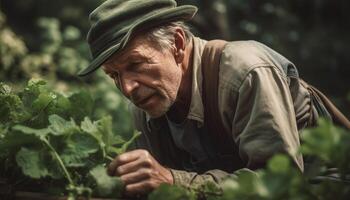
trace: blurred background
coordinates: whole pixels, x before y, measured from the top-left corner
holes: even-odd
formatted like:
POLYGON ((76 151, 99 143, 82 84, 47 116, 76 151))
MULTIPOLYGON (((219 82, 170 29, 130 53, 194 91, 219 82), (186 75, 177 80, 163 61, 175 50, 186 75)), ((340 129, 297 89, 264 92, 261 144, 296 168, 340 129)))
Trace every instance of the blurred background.
MULTIPOLYGON (((350 1, 344 0, 259 0, 203 0, 199 1, 191 0, 177 0, 178 4, 192 4, 199 7, 199 12, 190 24, 194 33, 206 39, 218 38, 230 40, 257 40, 269 46, 279 52, 293 62, 298 68, 302 78, 320 89, 336 103, 346 115, 350 117, 350 13, 350 1)), ((63 93, 67 93, 81 89, 90 91, 95 101, 94 109, 91 115, 96 119, 107 114, 113 116, 114 127, 121 135, 128 135, 131 131, 131 123, 127 108, 127 102, 121 96, 113 84, 101 71, 83 79, 77 77, 76 73, 81 69, 87 66, 90 60, 90 54, 85 39, 89 28, 88 15, 96 7, 105 0, 61 0, 57 1, 43 0, 0 0, 0 81, 5 82, 16 88, 24 84, 31 78, 42 78, 49 81, 52 88, 63 93)))

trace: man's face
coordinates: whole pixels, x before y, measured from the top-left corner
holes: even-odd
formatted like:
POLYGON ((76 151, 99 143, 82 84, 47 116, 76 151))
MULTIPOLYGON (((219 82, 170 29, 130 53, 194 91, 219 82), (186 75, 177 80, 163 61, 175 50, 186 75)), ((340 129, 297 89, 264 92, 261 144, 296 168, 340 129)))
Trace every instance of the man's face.
POLYGON ((103 68, 106 74, 113 78, 117 86, 125 96, 137 106, 147 112, 151 117, 155 118, 164 114, 171 106, 175 101, 181 81, 182 74, 182 70, 176 62, 175 58, 171 50, 162 50, 155 44, 145 39, 136 36, 129 44, 127 48, 120 53, 111 57, 111 58, 104 63, 103 68))

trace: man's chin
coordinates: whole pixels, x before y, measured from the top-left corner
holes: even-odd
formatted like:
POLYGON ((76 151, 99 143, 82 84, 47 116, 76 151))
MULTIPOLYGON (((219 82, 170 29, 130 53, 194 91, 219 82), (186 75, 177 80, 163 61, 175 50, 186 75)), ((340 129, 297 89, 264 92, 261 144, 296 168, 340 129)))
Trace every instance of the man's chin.
POLYGON ((164 115, 167 111, 168 110, 164 111, 152 111, 154 112, 150 111, 144 110, 151 118, 158 118, 164 115))
POLYGON ((161 106, 159 105, 157 109, 141 109, 144 111, 152 118, 158 118, 164 115, 165 115, 166 111, 167 112, 171 106, 164 106, 166 105, 161 106))

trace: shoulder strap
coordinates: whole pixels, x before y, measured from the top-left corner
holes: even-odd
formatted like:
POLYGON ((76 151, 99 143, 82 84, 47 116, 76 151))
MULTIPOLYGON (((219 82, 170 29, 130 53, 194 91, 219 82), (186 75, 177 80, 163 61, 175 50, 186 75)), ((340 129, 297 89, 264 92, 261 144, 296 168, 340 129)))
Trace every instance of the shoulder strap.
POLYGON ((319 99, 322 103, 331 117, 332 121, 337 125, 347 129, 350 130, 350 122, 340 110, 333 104, 329 98, 316 88, 315 87, 311 85, 306 83, 309 90, 312 96, 319 99))
POLYGON ((231 134, 226 133, 219 111, 218 98, 218 87, 219 69, 221 54, 227 42, 222 40, 213 40, 208 42, 205 46, 202 57, 202 61, 203 89, 202 88, 203 93, 204 119, 204 123, 206 126, 207 130, 216 141, 217 139, 217 143, 222 152, 226 152, 230 151, 229 147, 230 145, 232 150, 232 139, 228 138, 231 134), (228 143, 226 145, 222 143, 228 143))
POLYGON ((213 162, 223 170, 227 172, 232 172, 238 169, 242 168, 247 165, 241 158, 239 154, 239 150, 238 146, 234 141, 230 132, 227 132, 224 127, 222 119, 219 111, 218 96, 219 96, 218 91, 219 77, 221 54, 224 49, 227 42, 222 40, 211 40, 205 45, 204 50, 202 56, 202 75, 203 79, 202 88, 202 94, 204 110, 204 125, 209 138, 211 139, 211 142, 217 150, 220 155, 218 159, 214 159, 213 162))

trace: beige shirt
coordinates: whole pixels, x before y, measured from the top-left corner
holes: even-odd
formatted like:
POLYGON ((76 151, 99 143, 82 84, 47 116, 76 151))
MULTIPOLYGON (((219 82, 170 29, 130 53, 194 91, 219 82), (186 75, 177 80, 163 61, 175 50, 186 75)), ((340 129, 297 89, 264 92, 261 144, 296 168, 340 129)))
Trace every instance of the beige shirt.
MULTIPOLYGON (((310 102, 310 96, 306 89, 300 84, 297 78, 298 74, 294 65, 282 56, 260 43, 252 41, 229 42, 222 53, 220 65, 218 92, 219 109, 226 131, 231 134, 233 139, 239 147, 239 156, 247 162, 247 168, 251 168, 257 163, 264 162, 277 153, 287 153, 302 172, 304 170, 302 156, 296 154, 300 144, 298 131, 306 126, 309 120, 310 102)), ((190 108, 187 118, 197 123, 198 128, 202 126, 204 121, 204 110, 202 100, 202 79, 201 58, 206 41, 195 37, 193 41, 193 59, 192 96, 190 108)), ((219 169, 211 170, 203 174, 172 169, 175 183, 187 186, 194 186, 206 181, 218 182, 228 174, 219 169)), ((150 137, 148 123, 150 119, 144 112, 134 107, 133 111, 136 128, 143 132, 143 146, 157 154, 160 150, 149 144, 150 140, 155 140, 150 137)))

